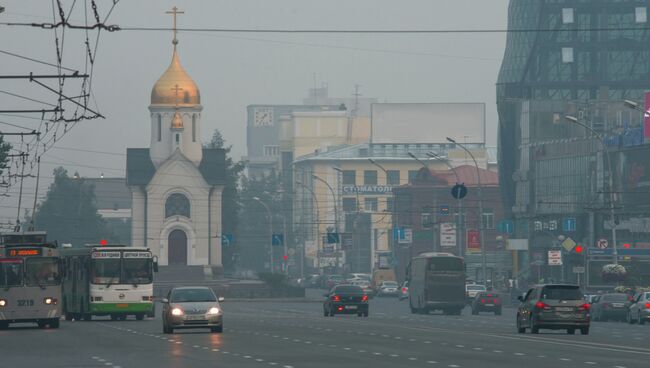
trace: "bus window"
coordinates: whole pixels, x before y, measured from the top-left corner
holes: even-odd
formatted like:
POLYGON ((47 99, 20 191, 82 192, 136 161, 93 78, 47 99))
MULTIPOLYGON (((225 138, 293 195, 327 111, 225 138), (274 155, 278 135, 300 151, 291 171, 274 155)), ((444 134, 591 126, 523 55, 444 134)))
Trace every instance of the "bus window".
POLYGON ((23 264, 22 260, 17 260, 8 259, 4 260, 0 260, 0 287, 21 286, 23 281, 23 264))
POLYGON ((429 264, 429 271, 440 271, 444 272, 455 271, 463 271, 463 260, 456 258, 431 258, 429 264))
POLYGON ((122 279, 121 283, 126 284, 145 284, 152 283, 152 258, 129 258, 127 259, 123 259, 123 264, 122 279))
POLYGON ((27 286, 57 285, 59 281, 59 269, 57 261, 55 258, 32 258, 26 260, 26 278, 27 286))
POLYGON ((92 260, 92 280, 91 280, 93 284, 114 284, 119 282, 120 272, 120 265, 121 261, 118 257, 117 259, 96 259, 92 260))

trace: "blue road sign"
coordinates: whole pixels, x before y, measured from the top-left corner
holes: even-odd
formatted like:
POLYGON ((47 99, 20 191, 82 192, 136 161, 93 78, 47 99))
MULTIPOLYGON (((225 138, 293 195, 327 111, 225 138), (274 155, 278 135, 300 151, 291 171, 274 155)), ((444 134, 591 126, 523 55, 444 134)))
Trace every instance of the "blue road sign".
POLYGON ((440 215, 444 216, 448 216, 450 213, 450 209, 449 205, 441 205, 440 208, 440 215))
POLYGON ((330 244, 336 244, 340 242, 340 240, 339 233, 335 233, 331 232, 329 233, 327 233, 327 243, 330 244))
POLYGON ((461 199, 465 197, 467 195, 468 191, 467 187, 463 184, 456 184, 452 189, 451 194, 452 192, 452 196, 456 199, 461 199))
POLYGON ((504 234, 508 234, 510 235, 514 233, 514 223, 513 221, 508 219, 504 219, 499 222, 497 228, 498 232, 504 234))
MULTIPOLYGON (((632 249, 618 248, 617 251, 618 256, 650 256, 650 249, 632 249)), ((610 248, 601 249, 595 248, 591 248, 587 251, 589 255, 612 255, 614 249, 610 248)))
POLYGON ((577 227, 577 223, 576 218, 563 218, 562 223, 562 225, 563 231, 568 232, 572 232, 576 231, 577 227))
POLYGON ((282 233, 278 233, 276 234, 272 234, 272 246, 280 246, 284 245, 284 234, 282 233))
POLYGON ((229 246, 233 245, 234 241, 234 238, 232 234, 222 234, 221 237, 221 245, 224 246, 229 246))

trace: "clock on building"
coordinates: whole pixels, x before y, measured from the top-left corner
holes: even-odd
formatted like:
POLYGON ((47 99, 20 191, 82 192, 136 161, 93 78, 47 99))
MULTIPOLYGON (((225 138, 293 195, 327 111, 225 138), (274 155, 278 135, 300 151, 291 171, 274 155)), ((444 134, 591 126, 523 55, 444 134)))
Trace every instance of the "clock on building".
POLYGON ((273 126, 273 107, 257 107, 254 111, 254 126, 273 126))

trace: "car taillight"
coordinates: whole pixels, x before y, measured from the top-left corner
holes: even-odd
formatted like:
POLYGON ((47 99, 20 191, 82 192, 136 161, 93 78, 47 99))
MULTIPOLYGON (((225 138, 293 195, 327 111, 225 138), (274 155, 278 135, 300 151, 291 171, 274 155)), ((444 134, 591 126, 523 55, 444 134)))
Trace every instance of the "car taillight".
POLYGON ((550 310, 551 308, 550 306, 540 301, 535 304, 535 308, 539 310, 550 310))
POLYGON ((335 295, 331 297, 331 300, 337 302, 341 301, 341 300, 340 296, 336 295, 335 295))
POLYGON ((363 295, 361 299, 362 301, 363 302, 364 302, 368 301, 368 297, 367 295, 363 295))
POLYGON ((404 287, 401 289, 403 293, 406 293, 407 291, 407 289, 408 288, 404 287))
POLYGON ((590 305, 588 304, 584 304, 578 307, 579 311, 589 311, 590 307, 590 305))
POLYGON ((650 309, 650 303, 645 303, 645 307, 646 309, 650 309))
POLYGON ((494 303, 496 304, 500 304, 500 300, 498 299, 494 299, 494 303))
POLYGON ((485 299, 481 299, 481 303, 483 304, 487 301, 485 299))

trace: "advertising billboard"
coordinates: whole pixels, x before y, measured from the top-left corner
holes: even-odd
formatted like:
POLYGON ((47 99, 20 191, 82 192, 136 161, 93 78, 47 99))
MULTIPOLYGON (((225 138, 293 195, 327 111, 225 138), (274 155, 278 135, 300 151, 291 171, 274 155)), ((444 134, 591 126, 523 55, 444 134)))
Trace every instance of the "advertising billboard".
POLYGON ((446 137, 454 138, 463 143, 485 143, 485 103, 381 103, 371 105, 371 124, 372 128, 371 139, 372 143, 432 143, 448 143, 446 137))

